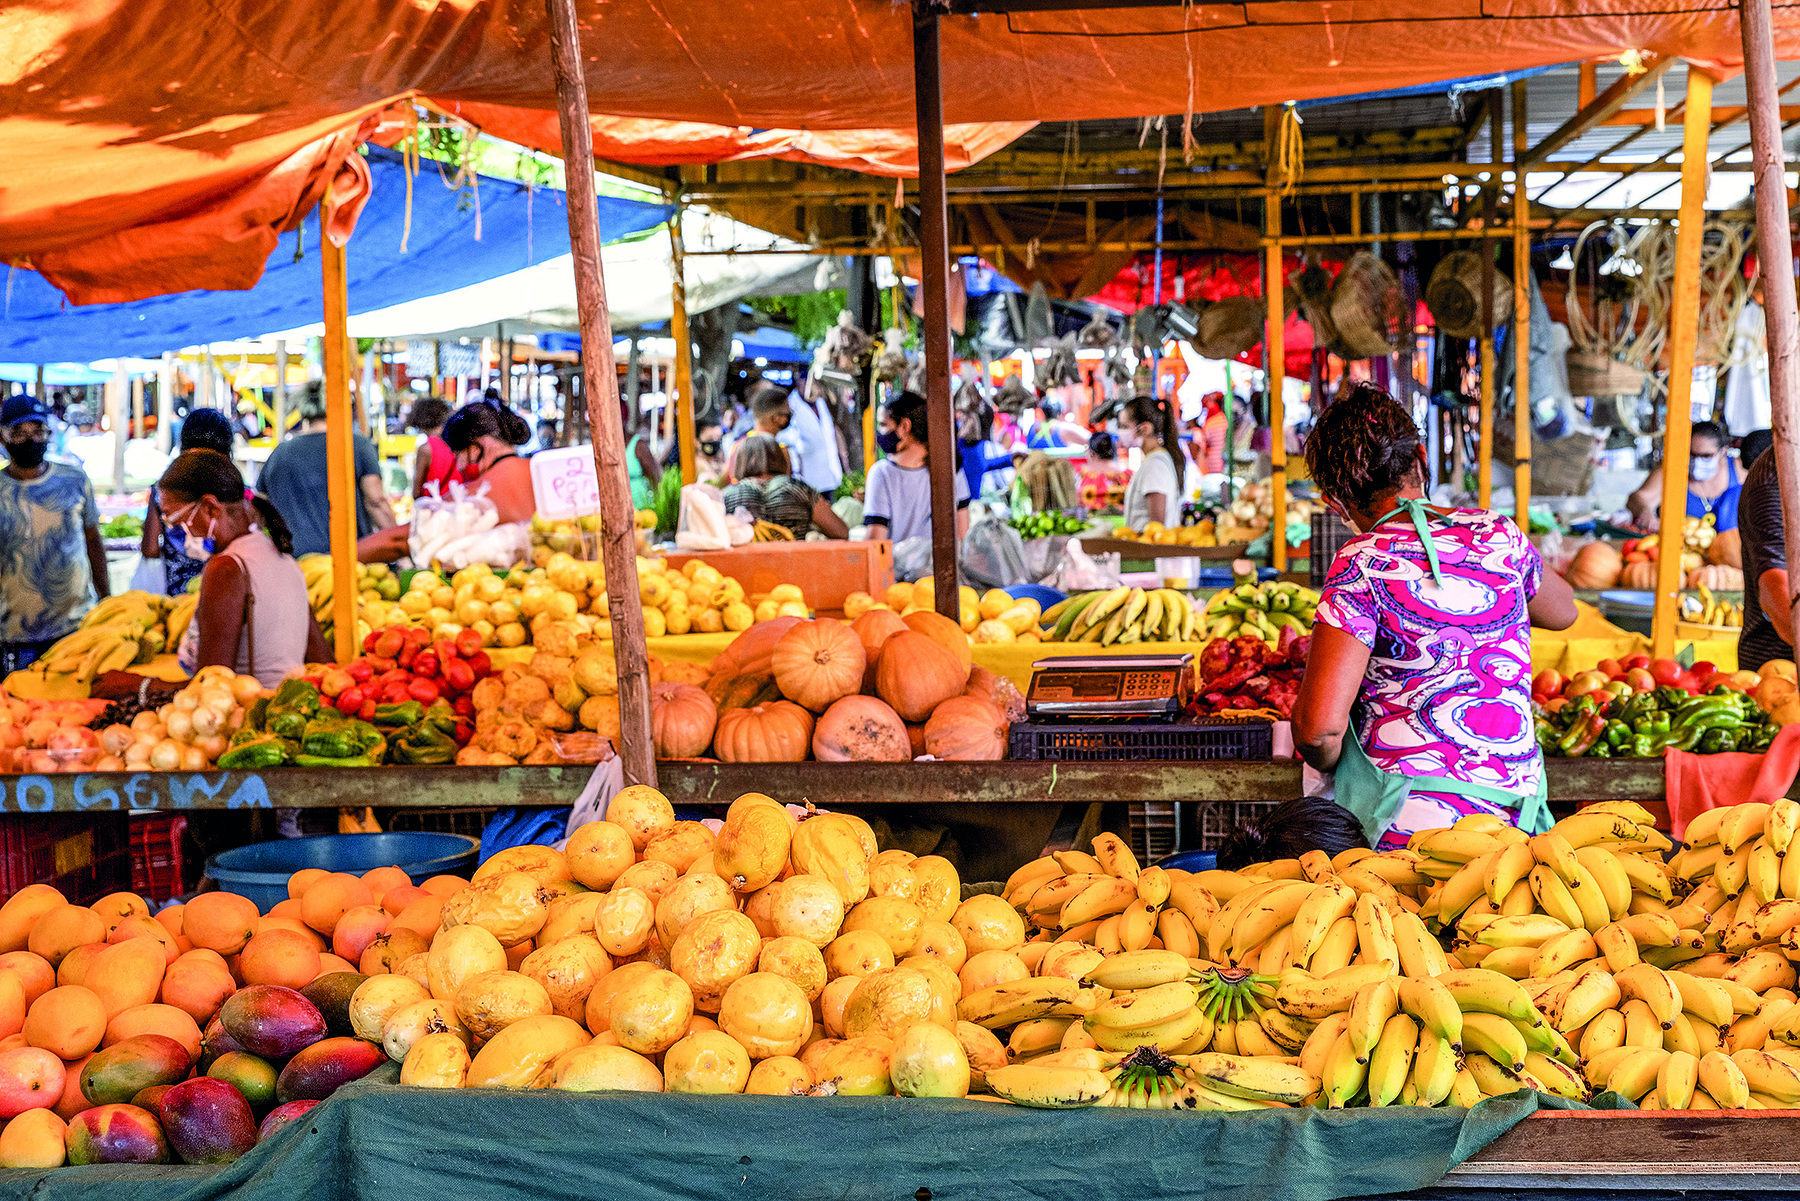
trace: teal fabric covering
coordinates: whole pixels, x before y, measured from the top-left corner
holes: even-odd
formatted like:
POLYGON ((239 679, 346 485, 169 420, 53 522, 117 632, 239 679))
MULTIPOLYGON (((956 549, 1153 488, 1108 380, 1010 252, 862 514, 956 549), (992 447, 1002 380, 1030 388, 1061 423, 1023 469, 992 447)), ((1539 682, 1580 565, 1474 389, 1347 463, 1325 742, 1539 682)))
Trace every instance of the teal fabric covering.
POLYGON ((634 1201, 735 1198, 807 1201, 901 1201, 927 1188, 932 1201, 1107 1201, 1111 1198, 1213 1198, 1315 1201, 1398 1193, 1427 1186, 1539 1108, 1571 1108, 1567 1103, 1525 1092, 1485 1101, 1473 1109, 1275 1110, 1252 1113, 1149 1113, 1126 1110, 1043 1111, 978 1101, 610 1094, 400 1089, 392 1065, 340 1093, 237 1162, 221 1168, 116 1166, 0 1171, 0 1201, 204 1201, 229 1195, 233 1201, 495 1201, 504 1198, 634 1201))

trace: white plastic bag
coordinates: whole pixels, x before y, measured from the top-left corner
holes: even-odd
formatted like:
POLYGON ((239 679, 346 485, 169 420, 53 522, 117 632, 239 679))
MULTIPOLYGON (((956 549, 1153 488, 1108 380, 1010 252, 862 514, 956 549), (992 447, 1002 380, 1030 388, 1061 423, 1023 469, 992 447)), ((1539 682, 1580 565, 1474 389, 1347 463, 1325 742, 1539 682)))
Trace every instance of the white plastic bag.
POLYGON ((1120 557, 1116 552, 1091 556, 1083 550, 1078 539, 1071 538, 1064 547, 1053 586, 1067 594, 1116 587, 1120 582, 1120 557))
POLYGON ((529 528, 523 523, 499 523, 497 507, 489 497, 487 483, 478 483, 473 491, 457 480, 441 490, 435 482, 427 485, 427 493, 415 501, 409 536, 409 552, 414 563, 425 567, 435 562, 452 572, 479 562, 501 570, 530 559, 529 528))
POLYGON ((676 546, 683 551, 711 551, 728 549, 734 544, 724 508, 720 489, 708 484, 691 484, 681 488, 676 546))

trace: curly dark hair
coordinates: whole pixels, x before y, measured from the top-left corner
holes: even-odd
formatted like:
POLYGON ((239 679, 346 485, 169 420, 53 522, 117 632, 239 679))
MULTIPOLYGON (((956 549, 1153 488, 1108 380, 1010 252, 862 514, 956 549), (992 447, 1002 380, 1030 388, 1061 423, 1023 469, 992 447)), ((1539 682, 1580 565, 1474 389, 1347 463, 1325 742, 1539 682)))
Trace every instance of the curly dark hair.
POLYGON ((1410 413, 1384 391, 1361 382, 1327 406, 1307 438, 1304 453, 1313 482, 1324 494, 1360 509, 1368 509, 1381 496, 1402 487, 1417 471, 1421 434, 1410 413))
POLYGON ((1310 850, 1320 850, 1333 857, 1345 850, 1369 845, 1356 818, 1329 798, 1303 797, 1282 801, 1260 819, 1236 829, 1217 849, 1217 867, 1234 872, 1256 863, 1299 857, 1310 850))

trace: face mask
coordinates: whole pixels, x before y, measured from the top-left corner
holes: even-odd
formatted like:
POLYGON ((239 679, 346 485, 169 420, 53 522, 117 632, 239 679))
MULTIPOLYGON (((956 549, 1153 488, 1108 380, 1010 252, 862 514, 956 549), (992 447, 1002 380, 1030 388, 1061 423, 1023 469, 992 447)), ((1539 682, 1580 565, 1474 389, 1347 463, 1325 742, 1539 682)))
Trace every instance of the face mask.
POLYGON ((887 431, 877 431, 875 438, 877 447, 886 455, 893 455, 899 450, 899 435, 897 429, 887 431))
POLYGON ((1697 482, 1703 482, 1709 480, 1717 473, 1719 466, 1719 456, 1709 456, 1697 457, 1690 460, 1690 478, 1697 482))
POLYGON ((1136 429, 1121 428, 1114 436, 1115 445, 1119 451, 1129 450, 1140 445, 1140 441, 1136 429))
POLYGON ((481 473, 481 467, 478 454, 475 459, 459 464, 459 473, 464 481, 470 481, 481 473))
POLYGON ((30 439, 23 442, 6 444, 5 449, 8 456, 14 464, 23 469, 31 469, 40 465, 47 454, 47 440, 30 439))
POLYGON ((188 558, 201 562, 208 560, 215 551, 214 539, 209 535, 203 536, 196 534, 192 528, 183 524, 179 526, 184 536, 183 552, 188 558))

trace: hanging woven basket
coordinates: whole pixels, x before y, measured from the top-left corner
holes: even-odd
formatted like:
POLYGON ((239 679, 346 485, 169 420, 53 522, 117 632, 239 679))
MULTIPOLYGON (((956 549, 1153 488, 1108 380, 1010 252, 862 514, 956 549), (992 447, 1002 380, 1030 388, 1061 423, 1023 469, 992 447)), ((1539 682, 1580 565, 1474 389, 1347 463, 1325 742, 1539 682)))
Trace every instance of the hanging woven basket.
POLYGON ((1396 275, 1381 259, 1366 251, 1358 251, 1351 257, 1332 285, 1329 308, 1329 318, 1337 333, 1336 343, 1348 358, 1361 359, 1384 356, 1394 351, 1398 345, 1405 307, 1396 275))
POLYGON ((1234 296, 1208 304, 1200 313, 1197 332, 1189 342, 1203 358, 1218 360, 1232 359, 1263 341, 1267 314, 1265 305, 1260 299, 1246 296, 1234 296))
POLYGON ((1297 307, 1312 328, 1315 345, 1330 349, 1337 349, 1338 335, 1330 316, 1332 278, 1328 270, 1321 265, 1316 257, 1309 256, 1306 265, 1292 277, 1292 283, 1288 291, 1293 303, 1290 307, 1297 307))
POLYGON ((1642 370, 1600 351, 1571 349, 1566 356, 1570 392, 1573 396, 1596 397, 1630 396, 1642 393, 1647 377, 1642 370))
MULTIPOLYGON (((1425 300, 1440 331, 1457 338, 1477 337, 1482 333, 1481 288, 1482 267, 1480 255, 1470 250, 1457 250, 1445 256, 1434 269, 1426 289, 1425 300)), ((1512 310, 1512 281, 1495 270, 1492 279, 1492 324, 1496 327, 1509 321, 1512 310)))

